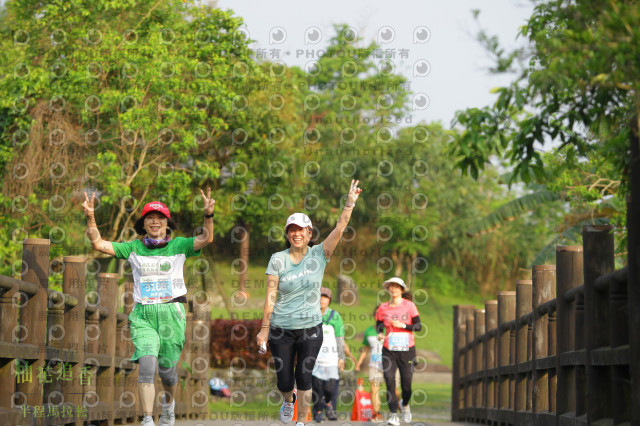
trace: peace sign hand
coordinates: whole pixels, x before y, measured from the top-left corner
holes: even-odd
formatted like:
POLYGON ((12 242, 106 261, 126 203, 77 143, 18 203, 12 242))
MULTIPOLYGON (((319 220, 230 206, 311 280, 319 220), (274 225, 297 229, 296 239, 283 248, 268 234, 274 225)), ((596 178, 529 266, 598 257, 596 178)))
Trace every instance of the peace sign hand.
POLYGON ((94 210, 95 212, 94 204, 95 196, 95 192, 92 193, 92 196, 90 200, 86 192, 84 192, 85 199, 82 205, 85 216, 88 218, 94 217, 94 210))
POLYGON ((211 196, 211 190, 209 186, 208 190, 208 194, 205 196, 204 191, 200 190, 202 198, 203 198, 204 202, 204 211, 205 215, 209 215, 213 214, 215 205, 215 201, 211 196))
POLYGON ((359 180, 354 180, 352 179, 347 199, 347 203, 354 204, 362 191, 362 189, 358 187, 359 180))

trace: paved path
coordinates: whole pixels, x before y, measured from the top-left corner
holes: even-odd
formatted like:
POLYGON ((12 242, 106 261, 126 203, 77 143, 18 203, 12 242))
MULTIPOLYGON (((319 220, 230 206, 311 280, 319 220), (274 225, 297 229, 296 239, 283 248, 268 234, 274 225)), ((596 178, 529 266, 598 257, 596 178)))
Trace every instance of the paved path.
MULTIPOLYGON (((183 420, 179 421, 176 421, 176 426, 206 426, 210 425, 221 426, 285 426, 278 421, 274 422, 250 421, 236 421, 206 420, 188 421, 183 420)), ((320 424, 323 426, 376 426, 384 425, 386 423, 372 422, 343 422, 337 421, 335 422, 324 422, 320 424)), ((439 422, 412 422, 409 426, 447 426, 456 425, 460 426, 467 425, 471 426, 473 424, 465 423, 439 422)), ((305 425, 316 426, 316 423, 308 423, 305 425)), ((288 426, 295 426, 295 422, 291 422, 288 426)), ((404 423, 401 423, 401 425, 408 425, 404 423)))

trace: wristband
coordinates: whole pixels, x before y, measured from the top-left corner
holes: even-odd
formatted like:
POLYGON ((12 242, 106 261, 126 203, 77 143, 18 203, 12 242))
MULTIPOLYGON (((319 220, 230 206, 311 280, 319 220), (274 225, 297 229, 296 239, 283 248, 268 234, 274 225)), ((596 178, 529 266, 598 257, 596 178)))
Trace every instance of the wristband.
POLYGON ((345 207, 349 208, 353 208, 355 205, 355 203, 351 203, 347 202, 345 203, 345 207))
POLYGON ((268 328, 271 326, 267 325, 262 325, 261 328, 268 328))
POLYGON ((209 214, 211 215, 206 215, 205 213, 204 217, 207 218, 212 218, 214 217, 214 213, 209 214))

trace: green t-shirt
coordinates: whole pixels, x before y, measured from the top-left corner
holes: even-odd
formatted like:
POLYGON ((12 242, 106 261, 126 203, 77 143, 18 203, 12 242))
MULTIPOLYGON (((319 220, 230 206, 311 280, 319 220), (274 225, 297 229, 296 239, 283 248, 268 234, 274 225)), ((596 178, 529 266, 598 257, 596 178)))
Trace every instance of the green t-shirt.
POLYGON ((134 280, 134 291, 133 298, 136 303, 149 304, 161 303, 186 294, 187 291, 184 280, 183 267, 187 257, 199 256, 200 250, 194 251, 194 243, 195 237, 189 238, 176 237, 170 240, 166 247, 151 249, 146 247, 143 242, 137 239, 126 243, 112 243, 116 257, 120 259, 127 259, 131 267, 134 280))
POLYGON ((322 284, 325 266, 328 262, 324 252, 322 243, 308 248, 306 255, 298 264, 294 264, 290 258, 288 249, 272 254, 265 274, 279 277, 278 288, 278 294, 271 318, 270 325, 285 329, 304 329, 316 326, 321 323, 320 298, 320 289, 322 284))
POLYGON ((382 342, 379 341, 375 326, 371 326, 365 330, 364 336, 363 345, 370 347, 370 354, 369 365, 378 369, 382 371, 382 342))
POLYGON ((345 335, 345 333, 343 321, 340 315, 337 311, 332 310, 331 308, 327 308, 327 311, 323 314, 322 319, 322 323, 333 327, 335 332, 335 337, 341 337, 345 335), (330 320, 331 312, 335 312, 334 313, 330 320))

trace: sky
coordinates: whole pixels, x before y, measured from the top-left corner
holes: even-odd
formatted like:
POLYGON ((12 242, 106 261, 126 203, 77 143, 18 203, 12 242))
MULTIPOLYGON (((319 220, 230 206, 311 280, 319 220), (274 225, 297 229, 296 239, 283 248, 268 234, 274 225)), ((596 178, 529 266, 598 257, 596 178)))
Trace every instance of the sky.
POLYGON ((490 74, 489 69, 493 62, 475 37, 480 27, 497 36, 506 48, 524 44, 522 37, 517 38, 519 30, 533 10, 532 4, 523 0, 442 0, 437 2, 409 0, 396 2, 373 0, 325 0, 321 2, 286 0, 261 1, 257 0, 218 0, 216 4, 221 9, 231 9, 246 22, 242 30, 255 42, 250 46, 255 50, 262 49, 268 60, 279 60, 286 64, 304 67, 318 57, 334 33, 333 24, 345 24, 352 28, 363 41, 362 46, 375 41, 384 49, 395 49, 395 57, 389 58, 396 71, 408 78, 413 93, 409 126, 422 122, 439 121, 448 129, 456 111, 470 107, 491 106, 496 96, 490 93, 491 89, 508 84, 514 76, 490 74), (473 9, 480 9, 479 24, 473 18, 473 9))

